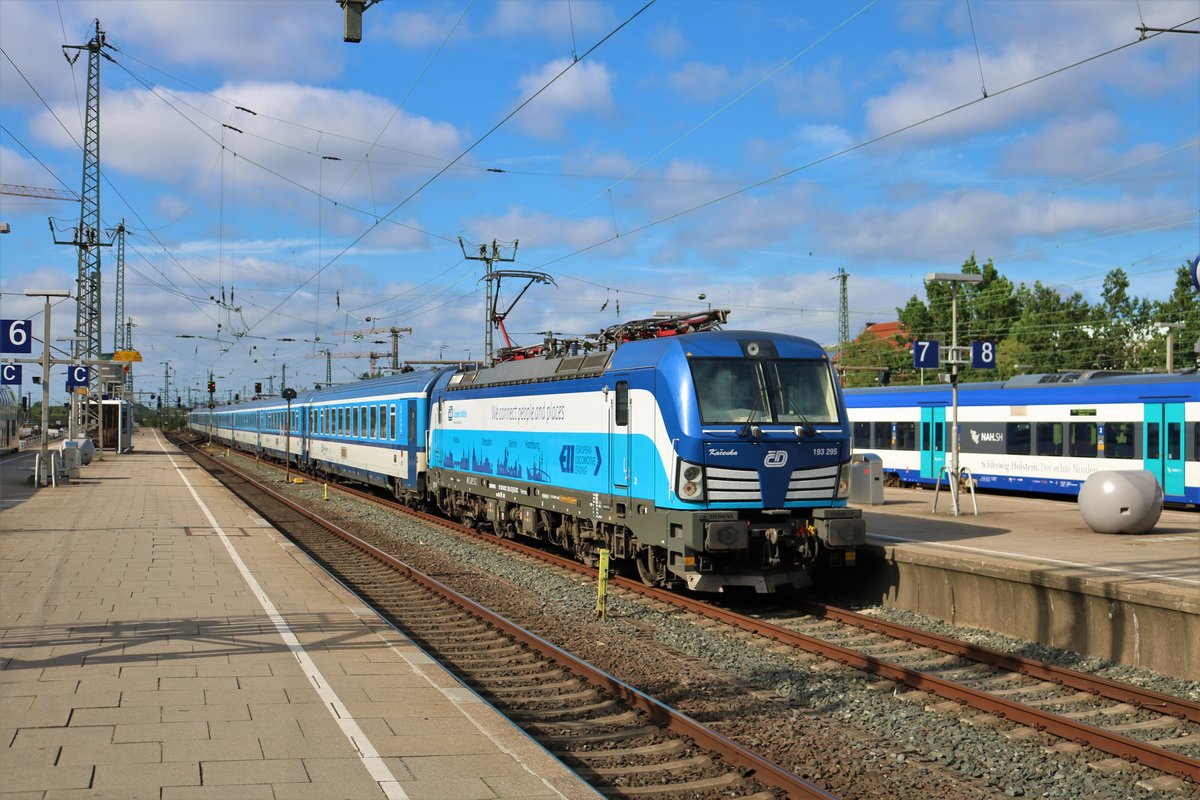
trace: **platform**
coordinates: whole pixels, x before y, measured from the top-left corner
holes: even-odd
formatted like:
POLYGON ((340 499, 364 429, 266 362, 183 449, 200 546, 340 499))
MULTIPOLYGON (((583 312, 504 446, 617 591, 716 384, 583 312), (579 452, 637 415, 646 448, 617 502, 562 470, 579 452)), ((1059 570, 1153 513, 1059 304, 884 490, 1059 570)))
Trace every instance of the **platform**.
POLYGON ((0 464, 0 626, 0 798, 342 798, 408 798, 416 800, 596 798, 592 789, 348 592, 256 514, 152 430, 136 434, 133 453, 95 460, 69 485, 33 490, 17 462, 0 464))
POLYGON ((937 513, 932 512, 932 490, 887 488, 883 505, 862 505, 868 528, 868 545, 861 567, 864 599, 1079 652, 1188 679, 1200 679, 1200 513, 1166 509, 1153 531, 1139 535, 1097 534, 1086 525, 1074 502, 979 493, 977 517, 969 493, 961 496, 961 516, 951 516, 947 491, 940 492, 937 513))

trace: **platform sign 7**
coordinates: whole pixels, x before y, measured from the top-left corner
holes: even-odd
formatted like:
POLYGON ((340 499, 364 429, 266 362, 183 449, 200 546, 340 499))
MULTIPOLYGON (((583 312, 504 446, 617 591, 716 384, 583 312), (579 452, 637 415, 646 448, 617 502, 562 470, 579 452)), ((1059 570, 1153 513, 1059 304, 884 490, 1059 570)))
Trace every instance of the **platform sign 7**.
POLYGON ((917 340, 913 342, 913 364, 914 368, 927 368, 936 369, 939 365, 939 353, 940 343, 935 340, 917 340))
POLYGON ((69 390, 76 387, 87 387, 89 384, 89 370, 87 366, 83 365, 71 365, 68 369, 66 388, 69 390))
POLYGON ((0 320, 0 352, 28 354, 32 352, 32 320, 0 320))
POLYGON ((972 368, 981 369, 995 369, 997 365, 996 362, 996 347, 995 342, 989 341, 973 341, 971 344, 971 364, 972 368))

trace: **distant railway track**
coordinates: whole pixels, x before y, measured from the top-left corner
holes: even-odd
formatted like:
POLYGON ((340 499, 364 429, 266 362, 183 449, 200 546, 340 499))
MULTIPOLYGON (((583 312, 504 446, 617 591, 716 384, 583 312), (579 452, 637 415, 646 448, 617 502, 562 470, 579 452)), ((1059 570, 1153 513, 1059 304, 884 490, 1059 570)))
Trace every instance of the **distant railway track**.
POLYGON ((767 800, 780 797, 833 799, 831 794, 529 632, 282 495, 224 461, 192 447, 192 456, 228 487, 280 527, 294 541, 549 750, 572 765, 606 797, 634 797, 767 800))
MULTIPOLYGON (((968 719, 1004 718, 1025 728, 1030 736, 1043 732, 1158 771, 1200 784, 1200 761, 1189 753, 1200 752, 1200 704, 1027 658, 1023 658, 853 612, 810 603, 798 610, 779 610, 773 620, 760 613, 725 608, 674 593, 649 588, 636 581, 614 577, 609 580, 614 591, 629 592, 761 637, 761 646, 784 645, 837 662, 873 678, 933 695, 969 711, 968 719)), ((571 573, 592 576, 594 571, 576 561, 405 508, 391 500, 350 487, 338 486, 339 491, 476 537, 571 573)))

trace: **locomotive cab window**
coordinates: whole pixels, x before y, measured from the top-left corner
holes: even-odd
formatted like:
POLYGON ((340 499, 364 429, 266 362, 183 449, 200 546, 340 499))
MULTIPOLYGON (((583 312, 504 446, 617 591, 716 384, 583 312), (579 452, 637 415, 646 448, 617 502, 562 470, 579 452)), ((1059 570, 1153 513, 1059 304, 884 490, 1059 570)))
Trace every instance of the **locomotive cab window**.
POLYGON ((706 424, 730 424, 757 422, 766 424, 837 423, 839 419, 832 378, 827 362, 820 360, 790 360, 697 358, 690 361, 690 365, 702 420, 706 424))

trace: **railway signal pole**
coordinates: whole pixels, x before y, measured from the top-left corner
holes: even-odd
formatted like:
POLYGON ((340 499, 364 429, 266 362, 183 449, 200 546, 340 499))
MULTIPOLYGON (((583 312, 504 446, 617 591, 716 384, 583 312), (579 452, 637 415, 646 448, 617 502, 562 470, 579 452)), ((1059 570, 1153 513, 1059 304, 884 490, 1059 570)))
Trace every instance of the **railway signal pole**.
POLYGON ((952 314, 951 350, 947 362, 950 367, 950 377, 952 401, 950 426, 951 460, 948 479, 951 498, 953 515, 960 516, 959 489, 961 474, 959 464, 958 401, 958 373, 959 365, 966 362, 958 347, 957 304, 958 284, 963 283, 977 284, 983 281, 983 276, 979 274, 955 273, 929 273, 926 277, 926 282, 946 282, 951 284, 952 314))

